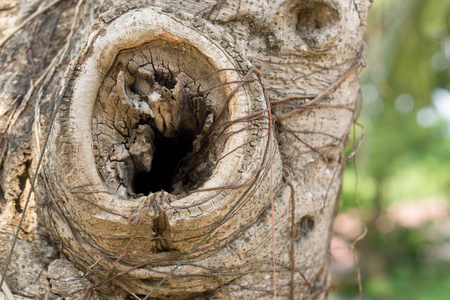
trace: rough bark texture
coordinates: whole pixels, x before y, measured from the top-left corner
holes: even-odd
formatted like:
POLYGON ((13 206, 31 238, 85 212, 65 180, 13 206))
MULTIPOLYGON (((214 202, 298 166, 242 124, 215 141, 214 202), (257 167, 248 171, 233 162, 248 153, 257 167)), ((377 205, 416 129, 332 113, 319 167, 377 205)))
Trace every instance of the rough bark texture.
POLYGON ((32 196, 6 278, 7 283, 16 295, 29 298, 102 299, 144 298, 176 266, 176 271, 151 294, 152 298, 238 299, 273 298, 324 299, 329 291, 329 236, 335 202, 340 186, 346 139, 354 120, 359 88, 358 73, 364 50, 362 39, 370 0, 278 1, 217 0, 195 1, 137 1, 125 5, 120 1, 27 1, 7 0, 0 6, 0 58, 0 244, 2 269, 27 197, 47 133, 51 130, 32 196), (56 117, 52 126, 52 114, 56 109, 56 117))

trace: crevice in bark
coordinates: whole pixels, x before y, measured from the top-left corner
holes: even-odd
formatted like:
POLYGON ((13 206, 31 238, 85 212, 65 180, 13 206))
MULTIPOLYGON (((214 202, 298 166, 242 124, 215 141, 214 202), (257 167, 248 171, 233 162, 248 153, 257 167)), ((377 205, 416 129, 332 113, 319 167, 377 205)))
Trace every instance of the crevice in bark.
MULTIPOLYGON (((25 188, 26 183, 28 176, 28 171, 30 167, 32 161, 28 160, 24 162, 23 171, 23 173, 19 174, 17 178, 19 190, 23 192, 25 188)), ((15 208, 18 213, 22 213, 23 209, 21 206, 20 199, 20 195, 19 195, 15 202, 15 208)))
POLYGON ((0 184, 0 212, 1 214, 6 203, 4 192, 2 187, 0 184))

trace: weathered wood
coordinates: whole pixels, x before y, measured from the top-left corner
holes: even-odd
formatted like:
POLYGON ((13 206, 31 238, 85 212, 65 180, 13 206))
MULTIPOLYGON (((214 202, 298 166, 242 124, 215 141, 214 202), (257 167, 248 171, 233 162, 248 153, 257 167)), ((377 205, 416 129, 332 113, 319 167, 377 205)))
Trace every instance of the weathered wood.
MULTIPOLYGON (((328 292, 329 234, 335 200, 340 187, 346 137, 353 122, 359 87, 357 72, 364 50, 362 39, 369 5, 369 0, 349 1, 236 1, 137 1, 132 5, 120 5, 118 0, 77 2, 62 1, 35 17, 0 47, 0 129, 2 133, 0 172, 0 229, 12 233, 21 211, 58 95, 63 96, 39 176, 32 204, 24 225, 28 230, 19 236, 35 247, 45 259, 39 276, 46 292, 29 292, 31 296, 72 294, 65 297, 75 299, 85 293, 94 298, 104 295, 121 299, 127 295, 146 295, 186 254, 191 256, 150 297, 243 299, 272 298, 276 287, 278 297, 324 299, 328 292), (66 255, 64 260, 55 260, 57 252, 66 255), (81 271, 68 267, 71 261, 81 271), (55 245, 53 254, 48 252, 55 245)), ((0 20, 17 24, 52 1, 35 1, 26 7, 17 1, 8 0, 0 12, 0 20)), ((10 269, 7 275, 13 289, 22 289, 13 282, 23 271, 10 269)), ((0 26, 0 32, 6 36, 9 30, 0 26)), ((24 263, 26 269, 34 266, 24 263)))

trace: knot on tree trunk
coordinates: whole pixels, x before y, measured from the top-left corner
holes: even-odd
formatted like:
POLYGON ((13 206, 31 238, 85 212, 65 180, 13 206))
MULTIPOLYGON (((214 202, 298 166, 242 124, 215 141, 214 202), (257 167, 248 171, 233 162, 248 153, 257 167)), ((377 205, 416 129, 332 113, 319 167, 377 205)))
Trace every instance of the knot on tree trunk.
POLYGON ((65 91, 41 173, 37 199, 41 206, 41 215, 53 224, 52 233, 61 243, 66 254, 74 261, 102 279, 101 284, 110 281, 137 294, 147 294, 186 254, 191 255, 176 273, 151 296, 186 297, 214 289, 232 280, 252 267, 246 262, 256 257, 262 247, 268 247, 269 239, 260 239, 271 229, 260 230, 256 236, 249 228, 257 224, 262 213, 268 206, 281 179, 281 164, 270 121, 268 100, 255 74, 248 72, 250 64, 243 59, 228 36, 208 23, 189 22, 192 16, 173 15, 150 9, 121 9, 101 16, 77 62, 65 73, 74 75, 63 80, 61 91, 65 91))

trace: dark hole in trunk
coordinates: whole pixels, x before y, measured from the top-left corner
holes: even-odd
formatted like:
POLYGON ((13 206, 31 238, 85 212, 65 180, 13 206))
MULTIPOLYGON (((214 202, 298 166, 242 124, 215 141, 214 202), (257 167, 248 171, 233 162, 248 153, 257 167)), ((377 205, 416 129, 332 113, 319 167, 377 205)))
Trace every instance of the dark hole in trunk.
POLYGON ((133 183, 133 188, 136 194, 141 194, 148 195, 149 193, 156 192, 163 190, 170 193, 172 190, 172 180, 176 173, 180 160, 192 151, 192 146, 193 140, 189 134, 180 134, 172 138, 167 138, 158 132, 156 132, 154 141, 155 151, 150 172, 142 172, 137 174, 133 183))

